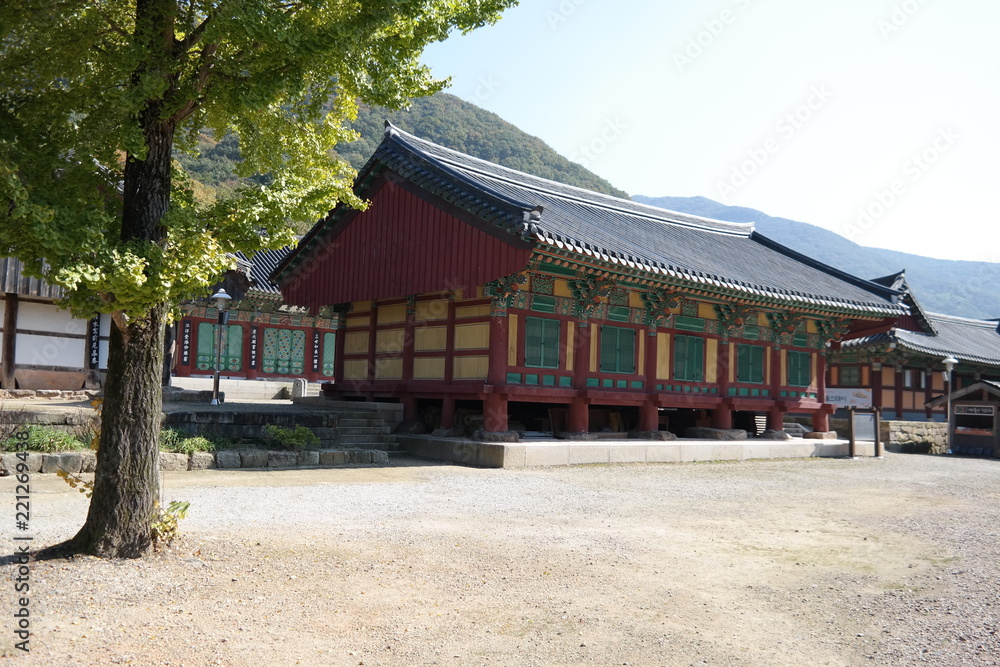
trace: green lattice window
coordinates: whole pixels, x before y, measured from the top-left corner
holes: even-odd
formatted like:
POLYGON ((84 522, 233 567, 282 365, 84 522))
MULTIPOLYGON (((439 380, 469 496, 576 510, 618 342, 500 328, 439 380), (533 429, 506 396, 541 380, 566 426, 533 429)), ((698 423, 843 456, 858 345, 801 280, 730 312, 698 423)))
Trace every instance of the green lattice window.
POLYGON ((600 371, 606 373, 635 373, 636 367, 636 355, 635 351, 636 341, 635 330, 621 327, 603 326, 601 330, 600 353, 600 371))
POLYGON ((838 377, 838 386, 843 386, 852 387, 861 385, 861 369, 856 366, 843 366, 839 368, 838 377))
POLYGON ((305 347, 305 331, 273 328, 265 328, 263 338, 262 363, 261 367, 263 372, 270 373, 298 375, 303 373, 304 369, 305 347))
POLYGON ((336 332, 325 332, 323 335, 322 346, 321 371, 324 376, 334 376, 335 372, 336 332))
POLYGON ((795 351, 789 351, 787 354, 787 377, 788 385, 793 386, 808 387, 811 382, 811 353, 795 351))
MULTIPOLYGON (((221 355, 220 371, 242 371, 242 355, 243 331, 240 325, 226 325, 223 333, 221 355)), ((215 348, 218 334, 217 324, 204 322, 198 324, 197 339, 197 349, 196 366, 198 370, 215 370, 216 352, 215 348)))
POLYGON ((704 339, 694 336, 676 335, 674 339, 674 379, 685 381, 704 381, 704 339))
POLYGON ((737 381, 745 383, 764 383, 764 349, 762 346, 750 345, 739 345, 737 351, 737 381))
POLYGON ((525 367, 558 368, 559 364, 560 321, 556 320, 533 317, 527 317, 525 321, 525 367))

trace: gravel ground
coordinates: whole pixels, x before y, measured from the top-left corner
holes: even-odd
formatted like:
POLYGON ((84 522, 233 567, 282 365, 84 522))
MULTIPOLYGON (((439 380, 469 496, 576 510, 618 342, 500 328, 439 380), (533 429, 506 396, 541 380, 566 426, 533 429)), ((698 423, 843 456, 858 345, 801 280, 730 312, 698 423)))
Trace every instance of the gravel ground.
MULTIPOLYGON (((165 473, 166 498, 192 502, 182 538, 166 551, 141 561, 55 560, 30 564, 31 653, 13 649, 14 582, 5 577, 0 644, 0 664, 21 665, 769 665, 999 665, 1000 461, 890 454, 883 460, 795 460, 705 464, 596 466, 524 470, 482 470, 401 460, 389 468, 165 473)), ((35 475, 31 484, 32 529, 37 547, 68 538, 83 521, 86 500, 53 476, 35 475)), ((6 553, 12 552, 15 481, 0 477, 0 518, 6 553)))

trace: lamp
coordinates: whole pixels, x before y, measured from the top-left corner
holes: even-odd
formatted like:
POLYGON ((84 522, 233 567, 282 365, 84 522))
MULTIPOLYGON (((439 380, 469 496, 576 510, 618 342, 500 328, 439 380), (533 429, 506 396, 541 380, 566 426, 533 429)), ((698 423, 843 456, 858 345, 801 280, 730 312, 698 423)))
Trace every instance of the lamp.
POLYGON ((228 313, 227 309, 232 298, 223 287, 211 297, 218 312, 218 332, 216 344, 216 355, 213 382, 213 388, 211 405, 219 405, 219 391, 221 359, 221 353, 224 331, 224 327, 228 321, 228 313))
POLYGON ((947 402, 946 426, 947 444, 950 452, 951 447, 951 415, 952 411, 951 406, 951 398, 953 386, 952 383, 952 373, 953 369, 958 363, 957 359, 950 355, 941 361, 945 367, 945 372, 947 384, 947 402))

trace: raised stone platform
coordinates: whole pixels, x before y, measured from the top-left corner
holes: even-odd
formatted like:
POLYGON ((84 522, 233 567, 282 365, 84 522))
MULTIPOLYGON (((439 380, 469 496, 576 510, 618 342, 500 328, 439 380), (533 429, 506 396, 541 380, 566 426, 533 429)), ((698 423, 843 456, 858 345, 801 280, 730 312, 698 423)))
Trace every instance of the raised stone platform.
MULTIPOLYGON (((732 441, 680 439, 674 441, 626 440, 571 441, 563 440, 531 440, 513 443, 479 442, 470 439, 437 437, 430 435, 398 435, 399 446, 412 456, 487 468, 517 468, 568 465, 626 463, 678 463, 683 462, 822 457, 848 457, 849 443, 844 440, 808 440, 800 438, 779 441, 755 439, 732 441)), ((855 454, 859 456, 873 456, 873 443, 857 443, 855 454)))

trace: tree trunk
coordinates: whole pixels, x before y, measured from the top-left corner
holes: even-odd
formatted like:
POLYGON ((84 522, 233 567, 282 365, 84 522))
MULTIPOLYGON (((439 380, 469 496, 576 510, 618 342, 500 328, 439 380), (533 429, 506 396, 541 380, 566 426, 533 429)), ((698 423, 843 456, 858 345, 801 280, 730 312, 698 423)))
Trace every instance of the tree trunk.
MULTIPOLYGON (((165 323, 170 305, 161 302, 143 316, 130 318, 119 312, 112 320, 100 439, 92 498, 86 523, 69 544, 71 550, 111 558, 133 558, 141 556, 152 547, 152 523, 157 519, 160 484, 159 465, 159 442, 162 414, 162 373, 165 323)), ((136 118, 144 136, 145 155, 127 154, 124 171, 121 240, 127 243, 163 245, 167 235, 162 223, 170 205, 172 148, 176 122, 165 117, 163 98, 151 99, 136 118)), ((172 0, 139 0, 136 5, 137 32, 146 42, 148 60, 140 64, 133 79, 137 83, 145 76, 160 73, 169 84, 172 80, 168 61, 173 42, 172 0)))
POLYGON ((93 492, 87 521, 70 543, 72 550, 104 557, 131 558, 142 556, 152 545, 151 523, 156 519, 160 484, 159 469, 159 433, 161 425, 162 399, 160 380, 162 365, 164 323, 169 309, 164 305, 149 313, 148 317, 128 323, 124 334, 116 323, 112 324, 100 443, 93 492))

